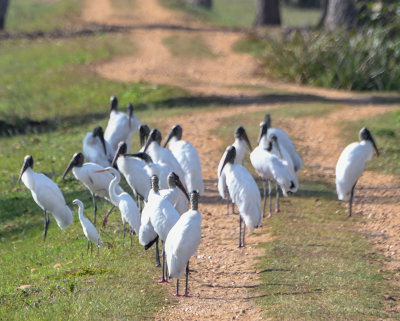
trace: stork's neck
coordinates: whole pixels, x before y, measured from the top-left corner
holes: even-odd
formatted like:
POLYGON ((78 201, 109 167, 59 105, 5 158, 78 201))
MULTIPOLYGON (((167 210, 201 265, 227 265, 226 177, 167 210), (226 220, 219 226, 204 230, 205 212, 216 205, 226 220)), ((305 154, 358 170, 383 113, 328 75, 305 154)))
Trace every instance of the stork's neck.
POLYGON ((33 190, 35 186, 35 180, 34 176, 37 175, 33 170, 31 167, 28 167, 24 172, 21 178, 21 179, 26 187, 31 190, 33 190))
POLYGON ((173 136, 173 138, 172 136, 169 142, 169 143, 173 143, 179 141, 179 139, 175 136, 173 136))
POLYGON ((264 149, 268 147, 268 140, 267 135, 263 135, 261 139, 260 138, 259 146, 264 149))
POLYGON ((234 146, 236 150, 235 163, 243 165, 244 160, 246 152, 247 152, 247 146, 245 142, 243 140, 236 138, 234 143, 233 146, 234 146))
POLYGON ((367 140, 363 140, 360 142, 360 146, 362 146, 365 151, 367 160, 371 160, 373 156, 374 152, 374 147, 371 141, 367 140))

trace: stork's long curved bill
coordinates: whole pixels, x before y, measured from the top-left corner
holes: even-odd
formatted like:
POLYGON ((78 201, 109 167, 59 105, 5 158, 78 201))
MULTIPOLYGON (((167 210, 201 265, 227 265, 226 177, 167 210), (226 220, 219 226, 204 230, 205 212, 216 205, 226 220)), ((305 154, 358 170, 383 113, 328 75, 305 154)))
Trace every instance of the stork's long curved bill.
POLYGON ((132 104, 130 102, 128 105, 128 125, 130 130, 131 128, 131 122, 133 115, 134 109, 132 104))
POLYGON ((176 175, 176 186, 181 190, 188 200, 189 202, 190 200, 190 198, 187 192, 178 175, 174 174, 176 175))
POLYGON ((165 149, 170 140, 174 135, 174 130, 172 129, 169 133, 168 137, 167 137, 163 146, 165 149))
POLYGON ((128 154, 124 154, 124 156, 133 157, 141 159, 147 163, 153 163, 153 161, 150 155, 144 152, 137 152, 139 153, 128 154))
POLYGON ((158 236, 153 240, 149 242, 149 243, 144 246, 144 249, 147 250, 158 240, 159 236, 158 236))
POLYGON ((252 151, 252 147, 248 137, 246 131, 244 131, 243 138, 248 146, 250 151, 252 151))
POLYGON ((29 167, 29 163, 28 163, 27 159, 25 159, 22 167, 20 173, 19 177, 17 182, 19 183, 23 174, 28 167, 29 167))
POLYGON ((371 141, 375 150, 377 156, 381 155, 380 154, 374 139, 371 134, 371 141))
POLYGON ((63 180, 65 177, 68 173, 74 166, 74 157, 70 162, 68 166, 64 172, 63 176, 62 177, 63 180))
POLYGON ((228 162, 233 162, 235 158, 236 154, 236 150, 234 146, 229 146, 231 147, 228 147, 224 161, 220 171, 220 175, 221 175, 225 166, 228 162))
POLYGON ((155 133, 156 135, 155 129, 153 129, 150 134, 145 144, 144 149, 143 151, 146 152, 149 146, 155 139, 155 133))
POLYGON ((267 124, 264 122, 263 121, 260 125, 260 130, 259 135, 257 141, 258 145, 260 142, 260 141, 264 135, 267 135, 267 129, 268 131, 267 124))

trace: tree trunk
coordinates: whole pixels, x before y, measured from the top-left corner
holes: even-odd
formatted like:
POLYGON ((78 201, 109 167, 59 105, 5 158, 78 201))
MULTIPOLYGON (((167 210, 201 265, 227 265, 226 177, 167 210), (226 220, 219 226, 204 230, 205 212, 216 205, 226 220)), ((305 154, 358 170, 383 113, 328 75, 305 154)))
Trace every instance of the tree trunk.
POLYGON ((352 27, 357 24, 358 15, 353 0, 328 0, 326 14, 325 18, 324 23, 325 28, 330 31, 334 31, 339 28, 343 28, 347 29, 352 27))
POLYGON ((4 30, 5 27, 6 15, 9 2, 9 0, 0 0, 0 30, 4 30))
POLYGON ((201 7, 209 10, 211 9, 213 5, 213 1, 211 0, 185 0, 189 3, 193 5, 201 7))
POLYGON ((256 3, 256 14, 255 25, 280 25, 281 23, 280 15, 279 0, 257 0, 256 3))

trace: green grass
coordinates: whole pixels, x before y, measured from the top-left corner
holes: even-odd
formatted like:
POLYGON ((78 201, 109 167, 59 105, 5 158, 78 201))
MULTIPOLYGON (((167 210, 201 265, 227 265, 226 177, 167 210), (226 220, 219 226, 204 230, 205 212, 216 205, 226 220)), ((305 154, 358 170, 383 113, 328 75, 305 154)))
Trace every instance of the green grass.
POLYGON ((375 152, 372 160, 367 163, 367 169, 400 176, 400 169, 399 165, 400 161, 400 148, 399 144, 400 132, 400 110, 389 112, 382 115, 360 120, 347 122, 342 125, 344 139, 343 148, 348 144, 359 140, 358 135, 359 132, 362 127, 368 127, 372 134, 380 151, 380 156, 376 157, 375 152))
MULTIPOLYGON (((390 273, 381 270, 386 259, 376 253, 364 235, 356 231, 354 227, 364 219, 358 218, 348 218, 344 204, 337 201, 334 186, 318 178, 299 175, 300 189, 292 198, 281 198, 281 213, 275 214, 275 218, 263 220, 267 231, 272 235, 272 241, 260 245, 266 253, 258 258, 257 267, 261 284, 254 291, 257 302, 265 312, 265 318, 276 320, 360 320, 395 319, 394 308, 395 302, 385 301, 385 296, 391 296, 398 292, 398 288, 389 283, 390 273)), ((272 109, 228 118, 223 120, 220 127, 213 132, 224 139, 226 145, 232 142, 234 128, 239 125, 244 125, 251 141, 255 142, 259 130, 258 125, 268 111, 272 115, 273 126, 282 128, 280 119, 294 113, 298 117, 321 115, 321 111, 328 112, 334 108, 341 108, 341 105, 327 105, 321 109, 320 104, 310 104, 307 108, 301 104, 293 104, 272 109)), ((251 168, 251 163, 247 159, 244 166, 251 168)), ((251 170, 255 177, 258 176, 251 170)))
POLYGON ((196 36, 183 36, 173 35, 163 39, 163 44, 166 46, 173 56, 189 58, 197 59, 206 58, 214 58, 218 56, 214 53, 213 53, 211 49, 203 39, 196 36))
POLYGON ((51 1, 29 0, 19 0, 15 1, 11 0, 9 4, 6 23, 6 30, 10 32, 21 31, 50 31, 56 29, 71 28, 76 23, 83 6, 83 2, 78 0, 63 0, 51 1))
MULTIPOLYGON (((167 7, 178 10, 183 10, 188 13, 203 21, 222 26, 233 27, 249 27, 253 25, 255 18, 255 0, 244 1, 242 0, 213 0, 213 7, 210 11, 189 5, 182 0, 162 0, 162 3, 167 7)), ((281 6, 281 17, 283 26, 304 26, 315 25, 319 20, 320 14, 320 10, 310 9, 301 9, 285 6, 281 6)))

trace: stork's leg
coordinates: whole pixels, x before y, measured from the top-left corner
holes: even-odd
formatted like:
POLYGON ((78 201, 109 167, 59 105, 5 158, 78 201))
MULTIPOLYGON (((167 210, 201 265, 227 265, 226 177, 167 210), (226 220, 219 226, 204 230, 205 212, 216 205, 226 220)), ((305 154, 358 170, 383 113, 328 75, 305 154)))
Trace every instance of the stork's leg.
POLYGON ((268 180, 269 192, 269 213, 268 217, 272 217, 272 191, 271 182, 272 181, 268 180))
POLYGON ((351 193, 349 203, 349 215, 347 216, 351 217, 352 215, 352 207, 354 192, 355 187, 357 183, 357 181, 353 186, 351 190, 351 193))
POLYGON ((242 219, 240 213, 239 215, 239 239, 238 246, 240 249, 241 245, 241 231, 242 219))
POLYGON ((189 270, 189 260, 186 267, 186 277, 185 288, 185 292, 184 296, 186 297, 190 296, 188 294, 188 286, 189 270))
POLYGON ((265 180, 263 180, 263 195, 264 199, 263 206, 263 217, 265 217, 266 200, 267 196, 267 181, 265 180))
POLYGON ((246 227, 243 221, 243 238, 242 247, 245 247, 245 227, 246 227))
POLYGON ((123 245, 124 247, 125 235, 125 222, 123 222, 123 245))
POLYGON ((97 210, 96 197, 95 193, 92 193, 93 202, 94 210, 94 223, 93 223, 96 227, 96 218, 97 210))
POLYGON ((130 245, 131 249, 133 245, 132 241, 133 237, 133 232, 131 228, 130 230, 130 245))
POLYGON ((165 245, 164 241, 161 241, 162 247, 162 279, 157 282, 160 283, 168 282, 166 275, 166 268, 165 249, 165 245))
POLYGON ((239 213, 235 212, 235 203, 234 202, 230 202, 232 203, 232 212, 233 214, 237 214, 239 213))
POLYGON ((46 240, 47 232, 49 224, 49 216, 46 210, 44 212, 44 222, 45 220, 44 225, 44 241, 46 240))
POLYGON ((94 243, 90 242, 91 253, 91 257, 93 254, 93 244, 94 243))
POLYGON ((175 296, 180 296, 179 293, 179 279, 177 279, 176 287, 176 291, 175 296))
POLYGON ((88 255, 90 247, 90 240, 88 240, 87 254, 88 255))
POLYGON ((276 183, 276 207, 275 212, 280 212, 279 201, 280 195, 279 190, 279 186, 277 182, 276 183))
POLYGON ((155 244, 156 258, 156 265, 157 267, 161 266, 160 259, 158 241, 158 237, 155 244))
POLYGON ((108 223, 108 218, 111 213, 115 207, 115 205, 113 205, 107 213, 105 217, 104 218, 103 223, 103 227, 106 227, 107 221, 108 223))
POLYGON ((230 203, 229 205, 230 201, 230 200, 228 197, 226 203, 227 204, 227 208, 226 215, 229 215, 229 207, 230 203))

